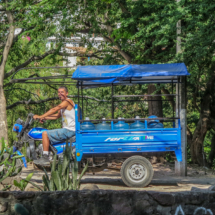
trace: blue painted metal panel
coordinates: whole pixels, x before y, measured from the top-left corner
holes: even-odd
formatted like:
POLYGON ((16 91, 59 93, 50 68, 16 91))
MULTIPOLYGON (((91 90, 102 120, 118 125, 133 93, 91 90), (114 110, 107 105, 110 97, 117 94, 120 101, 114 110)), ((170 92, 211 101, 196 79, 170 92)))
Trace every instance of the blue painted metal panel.
MULTIPOLYGON (((57 154, 60 154, 64 152, 62 151, 64 151, 66 146, 66 142, 62 143, 60 143, 52 145, 57 149, 57 154)), ((68 142, 69 147, 70 145, 70 143, 68 142)), ((74 144, 74 143, 73 142, 73 144, 74 144)))
POLYGON ((175 151, 176 157, 179 162, 182 161, 181 142, 181 133, 180 120, 178 120, 178 128, 147 128, 147 123, 145 123, 146 128, 144 129, 113 130, 113 122, 111 122, 111 130, 94 130, 84 131, 80 129, 80 124, 78 121, 78 108, 76 104, 75 108, 76 120, 76 157, 79 162, 84 154, 114 153, 153 152, 175 151))
POLYGON ((66 142, 62 143, 56 144, 54 144, 54 146, 57 150, 57 154, 59 154, 63 153, 64 150, 66 146, 66 142))
POLYGON ((34 128, 32 129, 28 132, 28 134, 29 136, 34 139, 41 140, 42 138, 42 134, 43 132, 49 130, 45 128, 34 128))

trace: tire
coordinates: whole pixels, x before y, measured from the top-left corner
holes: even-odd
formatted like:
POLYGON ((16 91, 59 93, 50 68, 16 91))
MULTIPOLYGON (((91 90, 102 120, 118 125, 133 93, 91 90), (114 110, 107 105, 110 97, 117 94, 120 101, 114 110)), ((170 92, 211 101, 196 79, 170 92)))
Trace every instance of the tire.
POLYGON ((122 180, 127 186, 132 187, 144 187, 148 185, 151 181, 153 177, 153 172, 154 174, 153 168, 150 162, 145 158, 141 156, 132 156, 125 160, 122 166, 120 171, 122 180))

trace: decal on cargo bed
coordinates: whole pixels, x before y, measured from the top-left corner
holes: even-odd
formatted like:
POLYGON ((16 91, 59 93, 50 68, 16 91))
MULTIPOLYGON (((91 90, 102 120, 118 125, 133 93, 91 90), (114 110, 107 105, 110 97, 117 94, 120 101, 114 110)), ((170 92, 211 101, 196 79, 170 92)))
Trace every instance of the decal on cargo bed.
POLYGON ((149 140, 153 140, 154 138, 154 136, 131 136, 127 137, 110 137, 104 140, 107 141, 136 141, 149 140))

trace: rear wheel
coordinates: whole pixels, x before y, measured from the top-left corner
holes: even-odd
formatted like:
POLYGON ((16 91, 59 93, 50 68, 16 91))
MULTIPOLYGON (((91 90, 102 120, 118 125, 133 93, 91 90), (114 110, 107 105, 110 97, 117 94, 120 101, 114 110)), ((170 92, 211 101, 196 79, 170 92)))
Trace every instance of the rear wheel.
POLYGON ((122 166, 120 171, 122 179, 125 184, 130 187, 144 187, 148 185, 151 181, 153 177, 153 168, 150 162, 145 158, 141 156, 133 156, 125 160, 122 166))

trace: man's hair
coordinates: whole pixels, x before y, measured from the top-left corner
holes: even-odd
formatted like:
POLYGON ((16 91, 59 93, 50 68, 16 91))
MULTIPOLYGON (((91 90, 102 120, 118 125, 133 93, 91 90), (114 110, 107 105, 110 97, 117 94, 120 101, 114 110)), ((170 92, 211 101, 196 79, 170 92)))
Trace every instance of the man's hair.
POLYGON ((61 86, 57 89, 63 89, 67 92, 68 92, 68 88, 64 86, 61 86))

